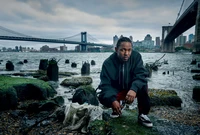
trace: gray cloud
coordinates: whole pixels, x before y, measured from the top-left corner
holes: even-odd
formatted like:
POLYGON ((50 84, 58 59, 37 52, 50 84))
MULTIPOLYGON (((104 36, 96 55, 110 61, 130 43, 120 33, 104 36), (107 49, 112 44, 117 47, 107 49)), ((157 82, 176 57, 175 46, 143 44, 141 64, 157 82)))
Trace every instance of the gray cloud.
MULTIPOLYGON (((182 0, 148 0, 150 1, 142 0, 96 0, 47 0, 2 0, 0 7, 0 22, 1 26, 5 27, 12 30, 28 35, 37 37, 50 38, 57 38, 68 37, 79 33, 83 31, 87 31, 91 35, 103 42, 111 44, 113 36, 116 35, 133 36, 134 40, 143 40, 146 35, 149 34, 154 38, 161 35, 162 26, 171 24, 172 26, 175 22, 181 6, 182 0)), ((192 0, 187 0, 183 8, 186 8, 190 4, 192 0)), ((194 27, 190 32, 194 33, 194 27)))

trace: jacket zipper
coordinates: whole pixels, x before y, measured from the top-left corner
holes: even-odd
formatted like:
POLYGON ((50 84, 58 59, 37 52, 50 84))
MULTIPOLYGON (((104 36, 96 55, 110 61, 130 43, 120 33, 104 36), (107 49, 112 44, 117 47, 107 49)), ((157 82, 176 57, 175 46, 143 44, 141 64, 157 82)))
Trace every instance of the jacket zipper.
POLYGON ((124 88, 124 64, 123 62, 122 69, 122 78, 123 90, 124 88))

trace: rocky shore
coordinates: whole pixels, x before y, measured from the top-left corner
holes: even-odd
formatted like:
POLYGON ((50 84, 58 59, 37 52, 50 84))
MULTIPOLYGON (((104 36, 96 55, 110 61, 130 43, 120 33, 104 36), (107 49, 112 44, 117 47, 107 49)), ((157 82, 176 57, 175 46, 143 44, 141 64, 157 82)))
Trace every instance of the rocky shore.
MULTIPOLYGON (((200 113, 196 111, 185 111, 172 107, 167 107, 161 106, 163 107, 152 107, 149 116, 152 119, 154 126, 152 129, 148 129, 141 127, 138 129, 142 130, 140 135, 147 135, 151 134, 158 135, 170 135, 199 135, 200 133, 200 113)), ((36 116, 32 114, 27 115, 27 117, 26 117, 21 114, 17 114, 18 110, 9 110, 5 111, 1 111, 0 114, 0 135, 12 134, 13 135, 20 135, 24 134, 33 135, 65 135, 63 134, 70 135, 85 135, 79 131, 71 131, 67 129, 63 126, 63 122, 58 119, 52 118, 47 119, 35 125, 30 129, 29 130, 25 128, 23 124, 24 119, 27 119, 27 123, 31 124, 33 121, 29 120, 36 116), (25 130, 26 129, 26 133, 25 130)), ((42 112, 44 116, 48 116, 52 113, 50 112, 42 112)), ((130 133, 125 130, 124 135, 131 135, 130 133)), ((138 127, 138 124, 135 122, 135 125, 128 125, 138 127)), ((133 129, 133 131, 137 132, 139 130, 137 129, 133 129)), ((124 129, 123 124, 122 124, 121 128, 124 129)), ((136 119, 133 119, 133 121, 136 121, 136 119)), ((139 132, 138 135, 140 134, 139 132)))
MULTIPOLYGON (((42 81, 37 82, 38 78, 31 82, 28 78, 21 79, 17 78, 14 82, 12 77, 8 78, 4 76, 0 76, 1 77, 0 86, 0 92, 4 92, 10 89, 11 85, 16 96, 12 96, 13 98, 17 96, 17 100, 4 100, 7 99, 14 99, 7 96, 5 96, 1 93, 0 99, 1 103, 0 120, 0 135, 12 134, 13 135, 63 135, 65 134, 70 135, 80 135, 84 134, 95 135, 95 134, 102 135, 106 134, 113 135, 132 135, 132 134, 145 135, 196 135, 200 134, 200 104, 197 102, 195 108, 191 109, 182 108, 181 105, 182 101, 181 100, 174 91, 159 90, 151 89, 149 90, 151 99, 152 106, 149 115, 154 125, 152 129, 148 129, 137 124, 137 108, 132 109, 128 108, 125 109, 121 118, 117 119, 111 119, 107 117, 110 110, 105 109, 105 113, 103 116, 104 120, 91 122, 89 126, 89 133, 83 133, 79 130, 72 131, 68 129, 66 125, 63 124, 65 113, 66 105, 64 104, 64 100, 61 96, 57 96, 55 92, 52 89, 54 88, 48 82, 42 81), (27 90, 32 90, 35 92, 37 92, 38 96, 32 95, 33 97, 29 94, 26 93, 27 90), (1 107, 7 105, 11 105, 11 108, 5 108, 1 107), (18 101, 14 105, 9 101, 18 101), (40 88, 45 84, 45 88, 41 89, 40 88), (50 92, 52 94, 43 94, 50 92), (29 86, 33 86, 34 90, 33 89, 29 86), (23 88, 25 92, 23 92, 22 88, 23 88), (36 89, 37 87, 37 91, 34 91, 36 89)), ((63 86, 72 87, 72 91, 76 90, 81 85, 88 85, 92 83, 91 78, 82 77, 76 77, 78 78, 66 79, 61 83, 63 86)))

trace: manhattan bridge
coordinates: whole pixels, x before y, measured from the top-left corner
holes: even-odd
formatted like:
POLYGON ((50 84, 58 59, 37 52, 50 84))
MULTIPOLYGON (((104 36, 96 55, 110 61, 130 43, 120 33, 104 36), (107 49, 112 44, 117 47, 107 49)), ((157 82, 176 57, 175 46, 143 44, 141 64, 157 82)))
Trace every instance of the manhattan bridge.
POLYGON ((112 47, 112 45, 106 44, 101 43, 98 39, 95 38, 91 35, 86 32, 82 32, 68 37, 56 39, 44 38, 40 38, 27 35, 11 30, 2 26, 0 26, 0 40, 7 40, 24 41, 39 42, 56 43, 71 44, 80 45, 81 49, 81 51, 85 51, 87 50, 87 46, 93 46, 108 47, 112 47))

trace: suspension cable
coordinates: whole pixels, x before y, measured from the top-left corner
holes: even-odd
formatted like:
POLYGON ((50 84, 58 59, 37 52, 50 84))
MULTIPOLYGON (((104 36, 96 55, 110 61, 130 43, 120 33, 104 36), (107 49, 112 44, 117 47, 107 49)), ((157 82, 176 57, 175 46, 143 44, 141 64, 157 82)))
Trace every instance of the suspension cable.
POLYGON ((185 1, 186 0, 183 0, 179 11, 177 17, 176 21, 177 21, 180 15, 180 13, 182 9, 183 5, 185 1))
POLYGON ((30 36, 20 33, 13 31, 4 27, 0 26, 0 29, 13 34, 19 35, 25 37, 33 37, 31 36, 30 36))

